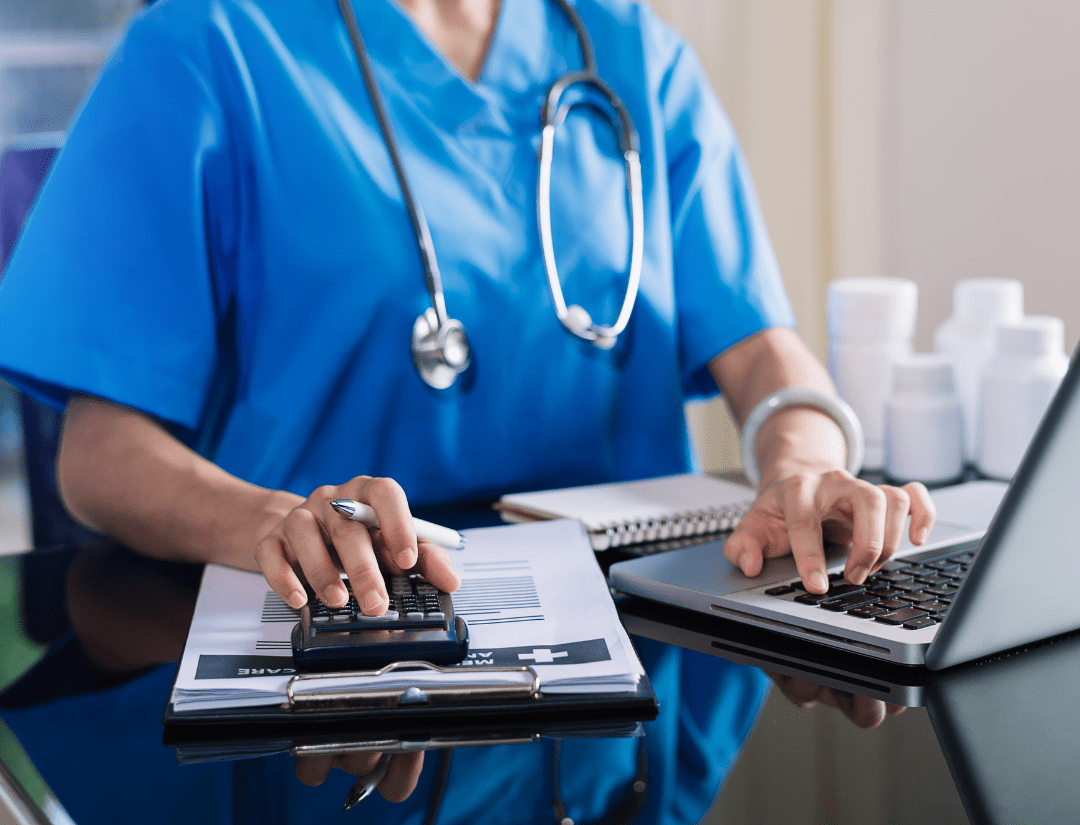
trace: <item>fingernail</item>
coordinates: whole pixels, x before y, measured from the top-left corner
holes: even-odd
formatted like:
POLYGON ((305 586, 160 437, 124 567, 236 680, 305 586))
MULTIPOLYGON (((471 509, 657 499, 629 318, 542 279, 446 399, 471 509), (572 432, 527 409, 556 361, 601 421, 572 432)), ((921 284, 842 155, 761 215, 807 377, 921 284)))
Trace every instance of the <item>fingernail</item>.
POLYGON ((736 561, 736 565, 742 573, 746 574, 746 563, 748 554, 744 552, 744 553, 738 556, 736 561))
POLYGON ((289 606, 295 609, 299 609, 303 607, 307 600, 306 595, 303 591, 295 590, 289 594, 286 601, 289 606))
POLYGON ((416 563, 416 555, 412 549, 406 549, 399 553, 397 558, 397 562, 402 569, 411 569, 416 563))
POLYGON ((333 607, 342 606, 348 602, 348 592, 344 585, 339 584, 336 586, 332 586, 328 589, 326 598, 324 598, 324 602, 328 605, 333 607))
POLYGON ((383 600, 381 595, 375 590, 367 592, 362 606, 362 610, 366 613, 371 613, 381 606, 383 600))
POLYGON ((825 593, 828 589, 828 583, 824 574, 820 572, 815 572, 810 574, 808 583, 808 586, 825 593))
POLYGON ((925 526, 919 531, 918 540, 917 544, 923 544, 927 540, 931 527, 925 526))
POLYGON ((849 576, 849 580, 853 583, 862 583, 869 571, 867 565, 858 565, 852 569, 849 576))

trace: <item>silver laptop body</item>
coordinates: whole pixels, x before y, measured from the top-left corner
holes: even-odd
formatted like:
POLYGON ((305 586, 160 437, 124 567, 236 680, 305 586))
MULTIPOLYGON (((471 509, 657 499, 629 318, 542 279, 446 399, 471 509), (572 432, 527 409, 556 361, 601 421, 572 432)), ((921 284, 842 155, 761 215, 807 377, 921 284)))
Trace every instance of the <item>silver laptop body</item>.
MULTIPOLYGON (((1080 575, 1080 404, 1080 359, 1074 358, 1010 485, 982 480, 933 492, 939 519, 926 544, 917 548, 905 542, 895 557, 914 561, 946 548, 979 551, 942 624, 915 630, 797 603, 792 598, 766 595, 764 591, 799 578, 792 557, 769 560, 760 576, 748 579, 724 558, 722 540, 615 564, 610 568, 609 581, 616 590, 674 606, 723 617, 889 661, 940 669, 1080 628, 1080 599, 1075 594, 1080 575)), ((842 572, 846 550, 836 549, 828 554, 828 572, 842 572)))

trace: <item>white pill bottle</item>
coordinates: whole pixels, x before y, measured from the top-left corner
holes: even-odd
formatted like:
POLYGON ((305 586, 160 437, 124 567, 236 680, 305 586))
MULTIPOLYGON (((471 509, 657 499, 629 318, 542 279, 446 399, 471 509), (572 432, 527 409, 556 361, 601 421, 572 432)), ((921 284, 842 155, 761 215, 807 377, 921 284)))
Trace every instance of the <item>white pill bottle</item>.
POLYGON ((827 288, 828 369, 840 396, 853 408, 863 427, 865 440, 864 469, 877 470, 884 468, 885 404, 891 393, 893 363, 911 354, 917 309, 917 285, 910 280, 887 278, 849 278, 832 281, 827 288))
POLYGON ((962 404, 955 390, 952 364, 946 356, 939 354, 916 354, 897 361, 893 369, 893 391, 886 405, 885 472, 889 479, 901 483, 916 481, 932 484, 943 484, 958 481, 964 472, 963 451, 963 421, 962 404))
POLYGON ((1014 279, 963 279, 953 286, 953 314, 934 332, 934 350, 948 358, 952 364, 957 392, 963 407, 965 436, 964 455, 966 463, 974 463, 980 410, 979 389, 982 371, 994 352, 996 330, 1001 324, 1016 324, 1023 318, 1023 285, 1014 279))
POLYGON ((981 401, 977 438, 976 466, 980 473, 991 478, 1007 480, 1014 474, 1039 423, 1068 368, 1068 359, 1064 351, 1064 324, 1060 318, 1048 316, 1027 316, 1018 322, 1001 326, 997 329, 995 350, 982 371, 980 386, 981 401))

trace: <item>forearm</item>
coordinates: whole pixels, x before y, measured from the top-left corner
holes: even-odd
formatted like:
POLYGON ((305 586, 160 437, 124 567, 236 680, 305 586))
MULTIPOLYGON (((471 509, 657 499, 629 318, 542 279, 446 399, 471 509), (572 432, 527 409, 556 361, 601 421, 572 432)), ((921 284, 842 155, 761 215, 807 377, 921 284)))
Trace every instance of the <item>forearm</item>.
MULTIPOLYGON (((714 359, 710 364, 711 373, 724 393, 740 428, 758 402, 777 390, 790 386, 807 387, 834 394, 835 390, 825 369, 813 356, 793 331, 786 329, 772 329, 747 339, 714 359)), ((792 407, 774 414, 763 424, 756 441, 756 454, 760 471, 760 490, 779 479, 804 471, 820 471, 844 467, 846 453, 844 438, 839 427, 828 415, 810 407, 792 407)))
POLYGON ((65 416, 57 465, 58 484, 63 502, 74 518, 94 530, 113 536, 136 551, 158 558, 196 562, 215 562, 257 571, 254 551, 259 541, 304 499, 284 492, 265 489, 236 478, 184 446, 150 418, 135 411, 90 397, 72 398, 65 416))

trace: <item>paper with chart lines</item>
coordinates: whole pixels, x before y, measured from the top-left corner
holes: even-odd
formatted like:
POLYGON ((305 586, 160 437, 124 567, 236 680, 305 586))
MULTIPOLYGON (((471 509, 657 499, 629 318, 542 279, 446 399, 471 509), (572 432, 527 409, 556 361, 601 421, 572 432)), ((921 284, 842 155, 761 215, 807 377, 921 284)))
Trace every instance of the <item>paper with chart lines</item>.
POLYGON ((528 664, 536 668, 544 692, 595 692, 634 689, 643 671, 615 610, 605 579, 596 562, 587 533, 579 521, 560 520, 465 531, 466 549, 451 556, 463 586, 454 594, 455 611, 465 618, 470 628, 470 653, 464 664, 528 664))
MULTIPOLYGON (((469 625, 470 653, 460 667, 463 673, 485 665, 530 665, 538 672, 543 693, 586 693, 634 690, 643 671, 619 619, 581 522, 563 520, 468 530, 466 549, 450 553, 463 585, 453 596, 456 610, 469 625)), ((282 701, 288 679, 297 672, 292 664, 290 634, 300 615, 269 590, 261 575, 213 565, 207 566, 172 697, 174 709, 204 709, 275 704, 282 701)))

